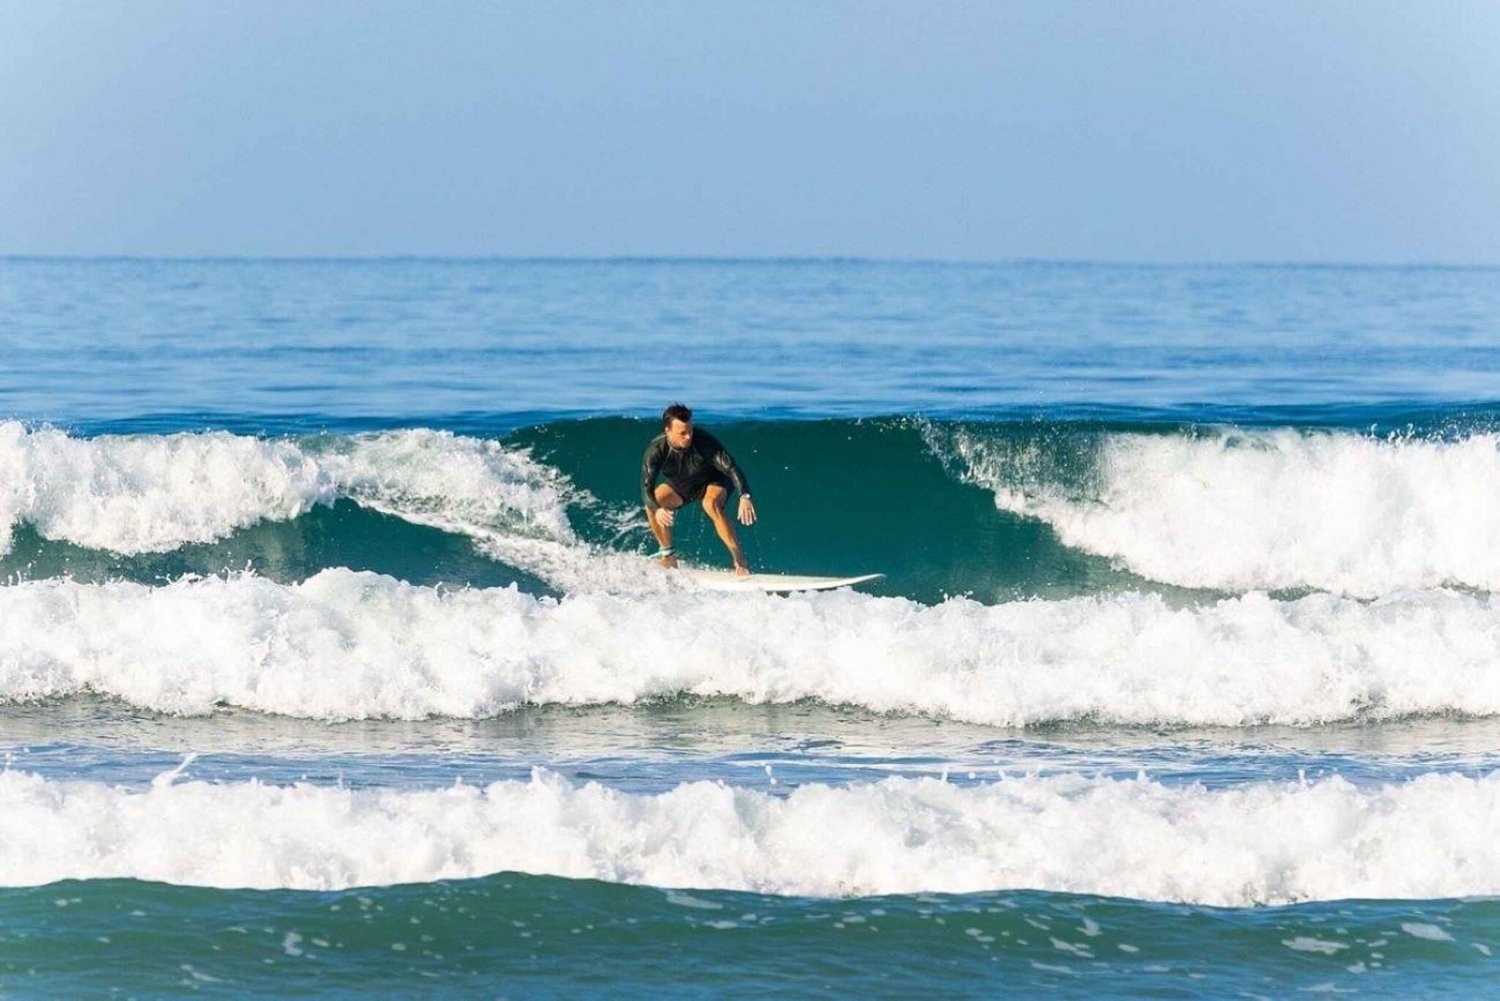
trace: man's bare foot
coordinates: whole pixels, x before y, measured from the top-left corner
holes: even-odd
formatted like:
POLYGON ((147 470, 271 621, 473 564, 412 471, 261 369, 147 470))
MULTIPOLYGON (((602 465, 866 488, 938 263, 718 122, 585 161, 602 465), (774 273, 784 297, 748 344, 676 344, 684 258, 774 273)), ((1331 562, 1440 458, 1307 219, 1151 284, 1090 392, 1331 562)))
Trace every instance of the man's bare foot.
POLYGON ((665 568, 676 568, 678 565, 678 560, 674 554, 660 558, 659 565, 665 568))
POLYGON ((743 578, 751 575, 751 570, 746 564, 735 564, 734 571, 736 577, 743 578))

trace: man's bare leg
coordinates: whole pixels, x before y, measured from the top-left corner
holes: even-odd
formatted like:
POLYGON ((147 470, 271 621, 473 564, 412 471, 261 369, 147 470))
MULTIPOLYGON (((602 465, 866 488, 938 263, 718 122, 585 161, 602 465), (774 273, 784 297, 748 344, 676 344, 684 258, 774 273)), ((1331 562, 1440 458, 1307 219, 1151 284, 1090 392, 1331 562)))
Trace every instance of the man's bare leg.
POLYGON ((704 509, 712 523, 719 538, 729 551, 732 558, 736 575, 743 577, 751 573, 731 522, 725 512, 725 508, 728 492, 722 485, 712 484, 707 487, 703 500, 704 509))
MULTIPOLYGON (((672 548, 673 526, 661 522, 650 509, 646 509, 648 525, 663 551, 672 548)), ((674 512, 683 505, 683 499, 666 483, 655 486, 654 497, 660 509, 674 512)), ((659 561, 661 566, 671 568, 679 565, 675 555, 668 555, 659 561)))

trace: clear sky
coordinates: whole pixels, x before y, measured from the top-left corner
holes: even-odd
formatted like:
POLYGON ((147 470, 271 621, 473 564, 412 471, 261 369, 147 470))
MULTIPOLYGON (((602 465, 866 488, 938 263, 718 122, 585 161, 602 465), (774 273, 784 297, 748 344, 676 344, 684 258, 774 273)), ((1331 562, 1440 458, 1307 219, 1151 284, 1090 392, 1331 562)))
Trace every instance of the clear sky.
POLYGON ((376 0, 0 0, 0 254, 169 255, 843 255, 905 258, 1500 263, 1500 2, 1033 1, 685 2, 380 2, 376 0))

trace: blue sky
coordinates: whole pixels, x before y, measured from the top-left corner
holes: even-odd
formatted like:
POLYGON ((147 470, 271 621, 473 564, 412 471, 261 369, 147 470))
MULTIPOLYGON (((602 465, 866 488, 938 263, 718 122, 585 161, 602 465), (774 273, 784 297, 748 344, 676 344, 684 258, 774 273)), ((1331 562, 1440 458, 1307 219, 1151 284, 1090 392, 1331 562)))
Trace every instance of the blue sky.
POLYGON ((0 16, 0 253, 176 255, 841 255, 903 258, 1500 263, 1500 2, 910 2, 454 3, 3 0, 0 16))

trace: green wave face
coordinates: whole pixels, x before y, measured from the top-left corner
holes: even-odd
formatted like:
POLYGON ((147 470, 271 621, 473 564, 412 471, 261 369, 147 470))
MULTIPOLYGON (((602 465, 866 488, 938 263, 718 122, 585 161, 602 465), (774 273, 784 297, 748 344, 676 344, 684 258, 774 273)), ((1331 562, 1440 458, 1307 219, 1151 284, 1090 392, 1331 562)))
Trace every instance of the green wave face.
MULTIPOLYGON (((1063 595, 1141 584, 1137 578, 1111 569, 1108 561, 1062 546, 1047 524, 998 510, 992 491, 964 481, 954 463, 943 460, 944 440, 954 427, 896 418, 852 421, 707 423, 747 470, 760 518, 752 529, 738 529, 752 564, 771 572, 821 574, 885 573, 888 578, 868 590, 931 601, 962 593, 986 601, 1036 595, 1063 595)), ((640 454, 657 430, 653 422, 608 418, 545 425, 515 433, 509 440, 532 448, 536 457, 560 470, 602 503, 574 519, 582 536, 599 544, 650 551, 638 486, 640 454)), ((1087 476, 1088 449, 1065 430, 1021 426, 989 432, 1010 436, 1032 456, 1044 457, 1066 476, 1087 476)), ((705 516, 698 513, 679 521, 678 547, 692 561, 727 566, 727 557, 705 516)))
POLYGON ((502 874, 473 880, 328 892, 221 890, 104 879, 0 891, 0 992, 82 996, 281 995, 292 985, 320 996, 384 995, 686 997, 969 996, 980 983, 1071 997, 1130 996, 1282 996, 1305 990, 1360 992, 1420 984, 1423 995, 1475 996, 1493 987, 1492 954, 1500 933, 1500 904, 1493 900, 1350 902, 1229 910, 1037 892, 824 899, 632 887, 551 877, 502 874))
POLYGON ((17 526, 11 551, 0 556, 0 577, 33 580, 67 576, 89 584, 117 579, 158 585, 188 575, 212 575, 249 569, 278 582, 297 583, 329 567, 377 572, 422 585, 446 584, 496 588, 515 584, 534 593, 548 593, 548 586, 530 574, 486 557, 468 538, 361 507, 346 499, 329 506, 319 506, 289 521, 265 521, 234 532, 220 541, 185 546, 162 553, 121 554, 41 537, 30 525, 17 526))

